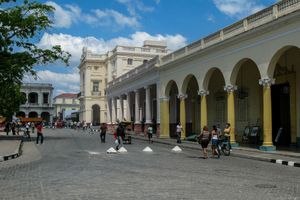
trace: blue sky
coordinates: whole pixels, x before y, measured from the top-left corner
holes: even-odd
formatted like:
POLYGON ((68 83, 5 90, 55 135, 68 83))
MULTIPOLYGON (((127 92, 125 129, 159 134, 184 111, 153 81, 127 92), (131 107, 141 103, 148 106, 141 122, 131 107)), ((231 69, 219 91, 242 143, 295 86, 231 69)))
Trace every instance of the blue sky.
MULTIPOLYGON (((79 92, 79 76, 77 67, 80 59, 82 48, 86 46, 95 53, 104 53, 111 49, 116 45, 125 45, 142 46, 144 40, 149 39, 157 39, 166 41, 169 49, 175 50, 233 23, 255 12, 271 5, 277 0, 90 0, 86 1, 80 0, 52 0, 50 1, 40 1, 53 6, 56 10, 52 18, 54 23, 53 27, 40 35, 37 41, 39 46, 43 48, 47 48, 53 45, 61 45, 64 50, 69 51, 72 55, 69 67, 64 67, 62 64, 58 63, 47 66, 36 66, 38 77, 37 82, 49 82, 53 84, 55 88, 55 95, 64 92, 79 92)), ((30 77, 26 77, 24 82, 31 82, 35 80, 30 77)))

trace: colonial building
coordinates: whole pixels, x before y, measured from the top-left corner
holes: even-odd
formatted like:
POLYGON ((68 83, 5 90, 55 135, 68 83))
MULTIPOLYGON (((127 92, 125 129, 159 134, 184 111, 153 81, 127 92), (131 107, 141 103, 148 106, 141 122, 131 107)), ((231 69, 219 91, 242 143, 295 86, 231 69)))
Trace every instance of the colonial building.
MULTIPOLYGON (((98 124, 101 122, 107 122, 108 117, 106 96, 105 89, 108 82, 113 80, 134 68, 144 63, 158 55, 166 55, 168 51, 164 42, 158 41, 145 41, 143 47, 117 46, 111 51, 110 51, 105 54, 94 54, 86 48, 83 49, 81 60, 79 67, 80 73, 80 91, 79 95, 80 105, 80 121, 85 121, 88 123, 98 124)), ((118 104, 116 109, 120 110, 120 101, 118 100, 118 104)))
POLYGON ((20 106, 20 110, 16 115, 17 117, 30 118, 41 118, 45 121, 48 122, 52 122, 52 121, 54 114, 54 108, 52 103, 52 99, 53 89, 52 84, 38 83, 24 83, 21 87, 21 92, 26 98, 26 103, 20 106))
POLYGON ((127 112, 128 118, 133 117, 136 124, 135 131, 139 132, 141 118, 145 118, 147 123, 151 123, 151 119, 155 117, 157 122, 160 126, 160 138, 174 137, 176 123, 181 122, 184 129, 183 138, 195 133, 200 133, 202 127, 206 125, 210 128, 214 125, 224 126, 228 121, 231 125, 231 142, 234 146, 241 142, 244 134, 244 129, 249 126, 254 130, 260 132, 259 138, 262 142, 259 149, 266 150, 273 150, 278 146, 300 145, 300 38, 300 1, 288 0, 283 0, 271 6, 201 39, 165 56, 156 58, 132 70, 108 83, 107 91, 110 115, 109 122, 114 123, 127 112), (123 106, 123 98, 128 106, 124 111, 116 112, 116 99, 120 99, 123 106))
POLYGON ((64 120, 67 116, 71 117, 71 114, 75 112, 79 111, 80 107, 79 101, 77 98, 77 94, 69 93, 63 93, 59 95, 55 97, 54 96, 54 100, 53 104, 55 108, 55 117, 58 119, 64 120))

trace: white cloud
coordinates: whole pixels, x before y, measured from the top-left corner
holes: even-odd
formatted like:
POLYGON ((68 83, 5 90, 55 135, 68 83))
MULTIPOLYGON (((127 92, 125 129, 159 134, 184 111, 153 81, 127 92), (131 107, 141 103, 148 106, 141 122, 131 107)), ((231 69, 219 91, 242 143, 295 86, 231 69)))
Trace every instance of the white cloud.
POLYGON ((68 28, 72 25, 74 19, 72 17, 72 12, 65 10, 60 6, 54 2, 51 1, 47 2, 47 4, 55 8, 55 10, 53 18, 54 27, 63 28, 61 27, 68 28))
MULTIPOLYGON (((145 32, 136 32, 128 37, 119 37, 108 40, 105 40, 101 38, 98 39, 94 37, 76 37, 71 35, 65 34, 52 34, 44 33, 40 41, 37 45, 41 48, 49 48, 54 45, 61 45, 62 49, 71 53, 72 55, 70 62, 71 68, 72 71, 65 73, 58 73, 47 70, 37 71, 38 78, 37 82, 53 83, 57 95, 60 91, 69 92, 79 92, 79 76, 77 66, 79 65, 80 59, 82 52, 82 48, 86 46, 90 50, 95 53, 105 53, 108 51, 113 49, 116 45, 135 46, 142 46, 145 40, 157 40, 166 41, 169 49, 175 50, 186 45, 186 38, 179 34, 171 35, 165 35, 159 34, 155 35, 151 35, 145 32)), ((33 77, 26 77, 24 80, 28 82, 34 82, 33 77)))
POLYGON ((65 92, 78 93, 79 91, 79 87, 80 79, 78 71, 78 69, 74 69, 73 71, 65 73, 59 73, 46 70, 37 71, 37 78, 35 81, 34 77, 30 76, 31 75, 25 76, 25 77, 23 81, 33 83, 33 82, 40 83, 50 83, 54 86, 55 90, 54 95, 65 92))
POLYGON ((160 0, 154 0, 156 4, 159 4, 160 2, 160 0))
POLYGON ((208 21, 215 23, 215 17, 213 15, 209 15, 207 18, 208 21))
POLYGON ((53 6, 55 9, 53 19, 54 27, 61 28, 70 28, 72 24, 81 23, 85 23, 94 26, 107 26, 118 27, 118 29, 125 27, 130 27, 135 28, 140 26, 137 16, 127 16, 115 10, 109 9, 102 10, 100 9, 95 9, 85 13, 82 12, 81 8, 76 5, 71 5, 67 4, 63 6, 61 6, 56 3, 52 1, 48 1, 47 4, 53 6))
MULTIPOLYGON (((117 2, 126 6, 127 7, 127 11, 132 15, 130 16, 138 16, 138 11, 145 12, 150 12, 154 11, 154 7, 148 6, 147 6, 140 0, 117 0, 117 2)), ((160 2, 155 1, 157 5, 160 2)))
POLYGON ((213 0, 214 3, 217 8, 222 12, 227 15, 231 17, 236 17, 241 18, 254 13, 264 8, 265 6, 262 4, 261 4, 259 0, 213 0))
POLYGON ((100 38, 98 39, 94 37, 78 37, 62 33, 58 34, 52 34, 44 33, 40 41, 37 45, 41 48, 49 48, 55 45, 61 45, 62 49, 72 54, 71 60, 71 66, 75 66, 79 64, 80 56, 81 58, 82 48, 86 46, 90 51, 97 53, 105 53, 110 50, 111 50, 117 45, 138 46, 142 46, 145 40, 155 40, 166 41, 169 49, 175 50, 186 45, 186 38, 179 34, 173 35, 165 35, 159 34, 155 35, 151 35, 145 32, 136 32, 128 37, 119 37, 104 41, 106 40, 100 38))
POLYGON ((96 26, 96 25, 101 26, 112 26, 113 23, 119 27, 127 27, 125 26, 132 27, 136 27, 140 26, 140 25, 136 17, 130 17, 126 16, 121 13, 114 10, 109 9, 103 10, 97 9, 93 11, 95 13, 96 19, 97 21, 95 25, 94 22, 93 22, 90 24, 96 26))

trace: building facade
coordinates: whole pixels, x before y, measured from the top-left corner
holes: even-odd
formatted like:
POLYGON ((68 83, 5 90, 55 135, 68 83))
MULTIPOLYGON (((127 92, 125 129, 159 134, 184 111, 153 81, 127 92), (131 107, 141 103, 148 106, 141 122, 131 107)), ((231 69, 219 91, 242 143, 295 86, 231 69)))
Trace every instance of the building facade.
MULTIPOLYGON (((82 53, 81 62, 79 66, 80 74, 80 91, 79 95, 80 105, 79 117, 80 121, 85 121, 88 123, 98 124, 103 122, 107 122, 110 117, 107 111, 107 104, 105 88, 106 88, 108 82, 114 80, 131 70, 158 55, 166 55, 168 51, 165 43, 158 41, 145 41, 143 47, 117 46, 111 51, 110 51, 105 54, 94 54, 90 51, 84 48, 82 53)), ((121 109, 120 100, 116 100, 117 104, 116 111, 121 109)), ((121 121, 124 118, 120 118, 121 121)))
POLYGON ((56 119, 64 120, 69 117, 70 118, 71 118, 71 114, 75 112, 78 112, 80 108, 80 104, 78 99, 77 98, 77 94, 69 93, 63 93, 53 98, 53 104, 55 108, 55 115, 56 119))
POLYGON ((54 109, 53 105, 52 100, 53 89, 52 84, 38 83, 23 83, 21 87, 21 92, 26 98, 26 103, 20 106, 20 110, 16 115, 17 117, 28 118, 41 118, 45 121, 48 122, 52 122, 54 114, 54 109))
MULTIPOLYGON (((110 120, 113 124, 118 117, 118 112, 113 111, 116 104, 115 99, 129 97, 131 106, 127 107, 128 112, 135 115, 136 125, 142 116, 149 120, 152 113, 156 112, 157 123, 160 124, 160 138, 174 137, 176 125, 180 121, 184 130, 183 138, 196 133, 200 133, 202 128, 207 125, 210 129, 215 124, 223 128, 228 121, 231 125, 230 139, 233 146, 242 141, 245 128, 250 126, 254 130, 259 130, 260 150, 274 150, 278 146, 300 145, 300 41, 299 37, 300 31, 300 1, 284 0, 271 6, 208 36, 165 56, 160 57, 152 64, 141 66, 108 83, 107 91, 111 115, 110 120), (156 107, 151 103, 156 99, 156 107)), ((137 125, 136 133, 141 130, 137 125)))

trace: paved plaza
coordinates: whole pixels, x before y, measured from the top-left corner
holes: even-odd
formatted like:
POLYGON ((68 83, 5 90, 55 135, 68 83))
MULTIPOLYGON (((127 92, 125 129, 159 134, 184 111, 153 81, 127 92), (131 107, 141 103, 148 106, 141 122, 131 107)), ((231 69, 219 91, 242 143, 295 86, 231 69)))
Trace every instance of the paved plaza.
POLYGON ((45 144, 37 146, 32 143, 25 142, 22 156, 13 160, 0 163, 0 199, 40 199, 131 199, 225 199, 290 199, 295 200, 300 198, 300 189, 299 168, 291 167, 258 161, 234 157, 221 157, 221 159, 202 159, 202 152, 190 149, 185 149, 180 153, 171 152, 172 146, 154 143, 149 145, 146 141, 134 140, 132 145, 123 145, 129 152, 122 154, 107 154, 106 150, 114 146, 112 137, 107 135, 107 143, 101 144, 98 134, 91 135, 86 132, 67 129, 56 129, 54 130, 45 130, 45 144), (146 153, 141 151, 147 146, 153 149, 153 153, 146 153))

